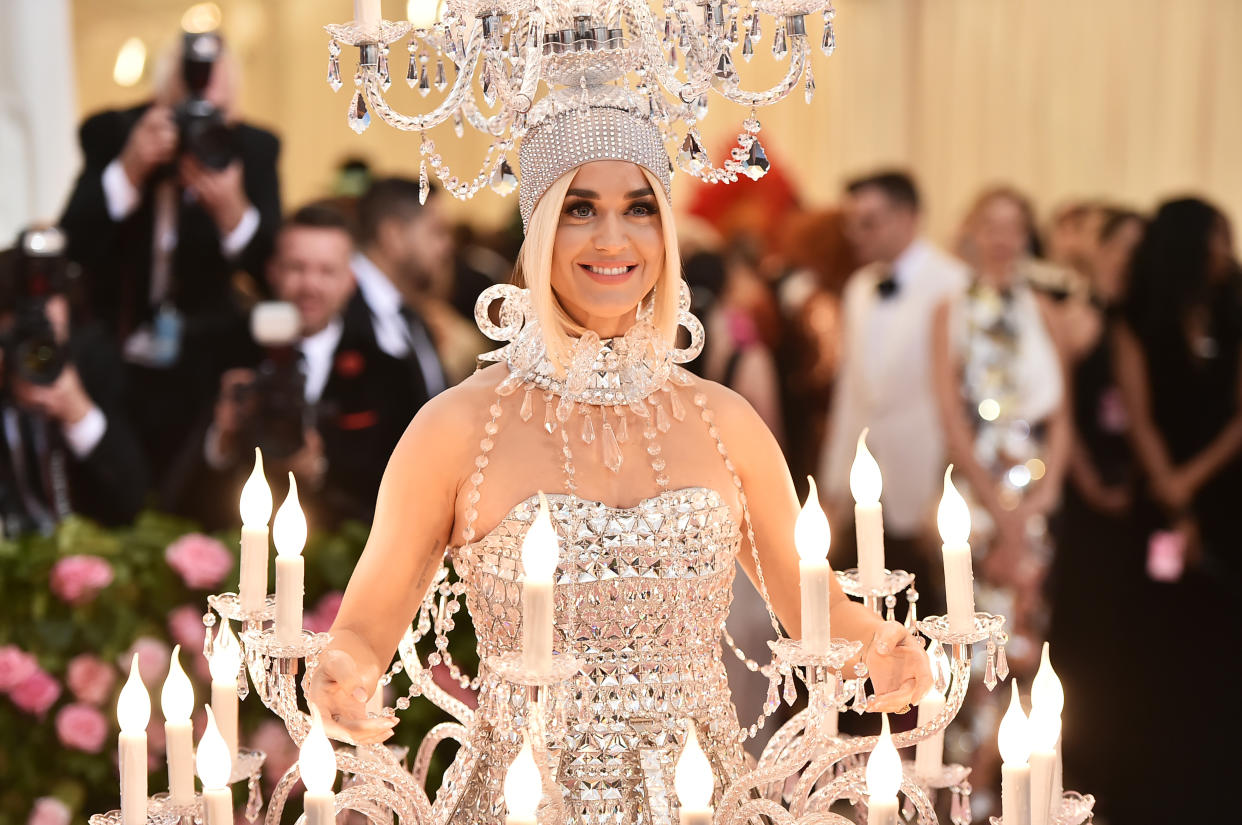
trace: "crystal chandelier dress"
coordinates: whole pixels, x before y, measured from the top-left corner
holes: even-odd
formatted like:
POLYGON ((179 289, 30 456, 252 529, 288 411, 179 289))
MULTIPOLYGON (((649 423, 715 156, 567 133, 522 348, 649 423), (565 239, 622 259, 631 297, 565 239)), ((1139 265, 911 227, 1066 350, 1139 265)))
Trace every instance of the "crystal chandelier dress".
MULTIPOLYGON (((521 544, 540 504, 536 495, 515 504, 487 534, 475 538, 473 530, 491 459, 502 461, 506 440, 540 439, 558 456, 565 492, 548 491, 550 514, 562 548, 555 579, 555 649, 577 657, 581 671, 547 716, 547 741, 568 824, 675 822, 671 783, 674 762, 685 740, 685 724, 693 724, 723 788, 742 771, 744 739, 729 692, 721 646, 742 530, 749 522, 744 493, 703 394, 695 391, 694 379, 673 362, 691 359, 701 345, 702 327, 683 310, 695 342, 687 352, 664 347, 650 325, 640 321, 623 338, 603 343, 589 332, 576 342, 568 377, 559 381, 543 353, 542 338, 522 290, 495 286, 480 299, 479 325, 494 339, 501 332, 487 321, 485 308, 498 295, 523 318, 513 342, 490 356, 508 364, 509 376, 498 386, 467 495, 466 542, 450 553, 476 633, 480 661, 519 649, 521 642, 521 544), (578 496, 576 475, 590 467, 619 476, 628 463, 646 460, 654 493, 626 507, 578 496), (670 479, 697 475, 696 468, 670 467, 663 448, 692 438, 718 456, 708 485, 675 486, 670 479)), ((502 823, 505 815, 501 783, 519 748, 528 697, 484 668, 475 681, 481 697, 460 751, 446 775, 437 803, 454 823, 502 823)))

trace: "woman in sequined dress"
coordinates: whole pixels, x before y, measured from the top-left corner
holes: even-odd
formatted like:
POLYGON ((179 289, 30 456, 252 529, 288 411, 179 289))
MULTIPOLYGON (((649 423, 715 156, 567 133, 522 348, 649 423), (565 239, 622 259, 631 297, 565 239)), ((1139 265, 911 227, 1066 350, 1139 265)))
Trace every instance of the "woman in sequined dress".
MULTIPOLYGON (((477 313, 494 338, 513 342, 492 356, 501 360, 434 399, 415 418, 388 464, 368 544, 348 588, 310 694, 341 739, 375 743, 387 738, 394 719, 367 717, 364 705, 429 591, 447 552, 462 585, 439 593, 464 596, 479 640, 479 710, 467 720, 468 737, 436 798, 436 814, 453 823, 500 823, 504 817, 502 779, 516 752, 524 704, 487 668, 486 657, 520 647, 520 544, 537 508, 535 493, 546 491, 561 544, 555 598, 555 651, 572 653, 584 663, 564 718, 549 720, 549 742, 570 823, 650 823, 669 817, 671 770, 688 722, 694 725, 716 772, 716 796, 742 770, 745 733, 731 704, 721 656, 735 557, 758 587, 789 634, 799 636, 798 567, 792 533, 799 506, 779 448, 754 411, 733 392, 681 370, 672 346, 682 295, 665 160, 640 161, 628 152, 560 169, 534 197, 518 269, 530 293, 497 288, 506 301, 527 302, 530 315, 499 332, 477 313)), ((924 694, 930 682, 925 653, 905 629, 848 600, 833 581, 831 621, 834 635, 861 640, 874 691, 873 710, 901 711, 924 694)), ((523 186, 535 186, 539 156, 522 156, 523 186)))

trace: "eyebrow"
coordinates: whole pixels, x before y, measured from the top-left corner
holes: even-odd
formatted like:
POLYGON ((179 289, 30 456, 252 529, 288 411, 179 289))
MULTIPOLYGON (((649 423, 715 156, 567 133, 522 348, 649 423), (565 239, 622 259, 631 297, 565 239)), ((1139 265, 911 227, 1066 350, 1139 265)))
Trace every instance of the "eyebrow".
MULTIPOLYGON (((567 191, 567 195, 597 200, 601 198, 600 194, 592 190, 572 188, 567 191)), ((649 187, 632 191, 623 196, 627 199, 634 199, 654 195, 654 191, 649 187)))

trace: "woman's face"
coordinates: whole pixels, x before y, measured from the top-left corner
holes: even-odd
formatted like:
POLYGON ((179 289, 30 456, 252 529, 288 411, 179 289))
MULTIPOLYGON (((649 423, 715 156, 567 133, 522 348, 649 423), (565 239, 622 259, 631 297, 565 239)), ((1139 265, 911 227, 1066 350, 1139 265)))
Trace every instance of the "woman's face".
POLYGON ((992 197, 980 210, 974 219, 971 235, 979 263, 986 268, 1002 270, 1011 267, 1027 250, 1029 238, 1026 216, 1021 206, 1008 197, 992 197))
POLYGON ((607 338, 623 333, 633 320, 637 306, 657 282, 665 266, 664 240, 658 201, 640 166, 625 161, 606 160, 587 163, 576 171, 562 206, 551 262, 551 286, 561 305, 576 322, 607 338))

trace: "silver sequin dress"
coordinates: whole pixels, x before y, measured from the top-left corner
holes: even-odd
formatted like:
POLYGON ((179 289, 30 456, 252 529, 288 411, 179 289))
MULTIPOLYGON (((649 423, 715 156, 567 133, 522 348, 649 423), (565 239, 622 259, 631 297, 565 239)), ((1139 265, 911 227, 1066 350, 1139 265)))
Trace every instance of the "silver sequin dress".
MULTIPOLYGON (((555 591, 555 649, 572 651, 583 663, 582 671, 548 721, 548 743, 563 792, 567 823, 578 825, 644 825, 677 821, 672 796, 673 765, 684 739, 683 720, 693 720, 717 778, 716 793, 744 767, 738 725, 721 657, 720 636, 729 608, 739 530, 729 507, 714 490, 697 487, 663 491, 631 508, 618 508, 568 495, 549 496, 552 520, 563 544, 555 591)), ((505 812, 501 789, 505 772, 517 751, 527 697, 483 670, 479 705, 466 748, 445 776, 445 790, 457 800, 450 822, 471 825, 503 823, 505 812)), ((477 633, 480 659, 521 646, 520 543, 539 506, 533 497, 515 506, 492 532, 457 551, 453 561, 466 586, 467 605, 477 633)))

